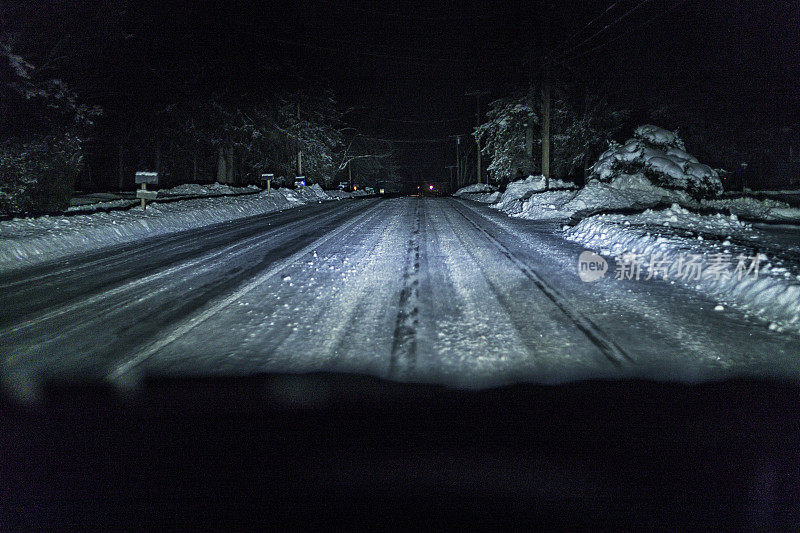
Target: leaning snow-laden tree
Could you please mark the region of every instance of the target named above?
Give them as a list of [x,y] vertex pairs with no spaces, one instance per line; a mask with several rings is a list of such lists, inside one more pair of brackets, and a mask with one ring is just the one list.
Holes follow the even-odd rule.
[[611,181],[624,174],[630,175],[641,174],[652,183],[662,188],[685,191],[697,198],[703,198],[719,195],[722,191],[722,185],[718,173],[707,165],[701,163],[693,156],[686,152],[684,143],[677,133],[652,125],[642,125],[635,129],[634,136],[624,144],[612,143],[593,166],[590,178],[602,181]]
[[[491,161],[487,169],[493,181],[498,182],[513,178],[521,173],[526,175],[535,171],[535,163],[526,151],[526,136],[529,128],[538,129],[539,119],[533,100],[529,95],[517,95],[492,101],[489,105],[489,109],[486,115],[487,121],[478,126],[473,134],[480,143],[482,152],[490,157]],[[535,136],[540,139],[538,131]]]
[[353,180],[350,185],[357,183],[364,185],[374,186],[378,181],[387,181],[392,174],[392,158],[394,154],[392,143],[386,140],[376,139],[360,134],[353,128],[346,128],[342,132],[343,141],[342,148],[335,156],[338,162],[337,172],[348,181]]
[[82,168],[83,158],[81,144],[83,136],[100,112],[99,108],[91,108],[80,103],[75,93],[62,80],[50,77],[43,73],[29,60],[16,53],[13,48],[13,41],[8,35],[0,35],[0,213],[36,213],[60,211],[68,207],[74,184]]
[[[541,100],[533,86],[527,93],[499,99],[491,103],[486,116],[488,120],[476,129],[475,135],[481,142],[482,150],[491,160],[488,170],[494,181],[499,182],[539,173],[541,168]],[[600,154],[619,131],[627,116],[627,112],[612,108],[605,100],[590,95],[579,105],[572,104],[563,89],[558,88],[551,103],[551,168],[554,178],[583,178],[586,166]]]
[[327,186],[332,184],[337,169],[335,164],[334,153],[342,144],[340,129],[340,115],[336,108],[336,102],[327,90],[318,95],[314,95],[298,93],[288,97],[284,97],[277,108],[276,127],[286,136],[286,140],[293,146],[297,163],[295,170],[299,174],[302,165],[302,174],[307,177],[307,182],[315,182]]
[[609,144],[618,134],[628,116],[628,111],[612,108],[606,100],[591,95],[586,98],[581,111],[569,105],[562,99],[557,99],[554,106],[555,111],[554,130],[552,146],[553,168],[555,175],[561,177],[576,177],[582,180],[586,178],[587,167],[607,148]]

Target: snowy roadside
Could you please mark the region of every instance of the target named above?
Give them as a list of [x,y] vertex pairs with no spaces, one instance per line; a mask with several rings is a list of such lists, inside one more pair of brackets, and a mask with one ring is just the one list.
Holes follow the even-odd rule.
[[[489,206],[513,217],[533,220],[580,221],[575,227],[563,229],[565,237],[607,257],[623,258],[644,264],[630,266],[641,271],[642,279],[646,278],[653,260],[663,269],[667,264],[666,279],[672,283],[679,283],[711,297],[724,306],[734,307],[768,322],[772,329],[800,332],[800,237],[796,249],[789,250],[779,242],[773,242],[774,235],[758,230],[741,220],[797,223],[800,219],[800,210],[774,200],[745,197],[697,201],[685,192],[657,187],[642,176],[622,174],[607,183],[592,181],[580,190],[566,188],[541,192],[537,178],[512,183],[498,200]],[[741,259],[749,269],[753,261],[757,257],[758,275],[741,276],[735,271]],[[701,274],[722,260],[727,263],[724,274],[706,277]],[[701,277],[685,276],[688,259]],[[720,211],[727,214],[700,214],[696,212]],[[786,232],[800,234],[796,227]],[[474,193],[461,196],[473,199]]]
[[363,197],[370,196],[370,194],[362,190],[357,190],[352,192],[348,192],[341,190],[332,190],[330,191],[325,191],[330,197],[335,198],[346,198]]
[[297,190],[282,189],[254,194],[197,199],[161,204],[153,203],[145,211],[134,209],[69,216],[48,216],[33,218],[23,218],[0,222],[0,270],[7,271],[65,257],[76,253],[92,251],[111,245],[125,243],[148,237],[167,234],[217,223],[304,205],[308,203],[338,199],[350,196],[331,195],[322,190],[317,184]]
[[[479,186],[460,190],[455,195],[490,203],[490,207],[516,218],[570,222],[574,227],[564,226],[564,236],[606,256],[616,258],[617,274],[650,280],[654,277],[685,285],[720,302],[719,310],[728,305],[768,321],[771,329],[800,332],[800,227],[800,208],[774,198],[724,194],[719,173],[687,152],[683,142],[676,133],[651,125],[643,125],[636,129],[633,137],[623,144],[613,142],[593,166],[585,187],[581,188],[555,180],[550,180],[550,190],[546,190],[544,179],[536,176],[510,183],[503,194],[491,200],[477,197],[487,192]],[[770,224],[769,228],[756,229],[746,222]],[[602,256],[591,268],[608,263]],[[777,224],[796,224],[779,230]]]
[[768,322],[770,329],[800,333],[800,264],[796,260],[800,255],[800,242],[795,250],[789,250],[795,260],[778,257],[777,251],[773,254],[763,242],[764,235],[750,225],[742,222],[734,215],[699,215],[674,205],[666,210],[645,212],[637,215],[597,215],[585,219],[575,226],[565,230],[565,238],[580,243],[606,257],[616,258],[617,271],[613,275],[627,279],[638,279],[644,283],[656,278],[683,285],[709,296],[720,303],[716,310],[723,311],[725,306],[731,306]]
[[[158,189],[159,198],[173,199],[209,196],[215,196],[253,194],[261,190],[259,187],[253,185],[245,187],[236,187],[215,183],[210,184],[186,184],[167,189]],[[106,193],[101,196],[111,196],[111,198],[100,198],[96,201],[92,201],[92,195],[79,199],[72,199],[75,204],[67,208],[67,213],[87,213],[98,211],[130,207],[138,204],[139,200],[134,197],[125,197],[119,194],[110,194]]]
[[493,208],[513,217],[534,220],[557,220],[578,219],[606,212],[623,211],[632,212],[678,204],[685,208],[700,211],[717,211],[732,214],[749,221],[800,223],[800,208],[791,207],[784,202],[770,199],[758,199],[750,197],[722,198],[697,201],[684,191],[663,188],[654,185],[641,174],[620,174],[609,182],[591,181],[584,187],[580,189],[569,183],[551,180],[551,190],[544,191],[542,178],[532,176],[525,180],[510,183],[504,193],[493,193],[457,192],[455,196],[489,204]]

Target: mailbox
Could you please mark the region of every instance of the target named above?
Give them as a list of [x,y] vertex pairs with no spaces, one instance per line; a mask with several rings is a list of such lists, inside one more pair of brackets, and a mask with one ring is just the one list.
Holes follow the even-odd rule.
[[158,172],[145,172],[139,171],[135,173],[135,184],[158,184]]
[[152,191],[141,189],[136,191],[136,197],[141,199],[148,200],[155,200],[158,195],[158,191]]

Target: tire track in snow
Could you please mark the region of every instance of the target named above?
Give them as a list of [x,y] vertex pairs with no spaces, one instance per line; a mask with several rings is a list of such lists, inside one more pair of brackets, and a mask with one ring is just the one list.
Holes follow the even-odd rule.
[[[112,248],[104,252],[104,259],[91,259],[66,268],[57,268],[53,271],[13,282],[9,285],[0,284],[0,291],[6,295],[6,305],[0,311],[0,329],[5,335],[34,326],[43,321],[76,312],[83,308],[181,271],[185,271],[189,266],[199,265],[213,257],[226,256],[248,242],[257,242],[298,226],[311,219],[301,213],[291,213],[283,222],[270,213],[266,217],[256,216],[237,221],[233,226],[229,221],[209,228],[199,228],[155,238],[138,249],[129,250],[127,245]],[[327,217],[332,213],[351,211],[353,207],[337,210],[335,205],[315,211],[317,218]],[[143,266],[131,268],[131,264],[142,260]],[[160,259],[154,263],[150,258],[156,254]],[[35,284],[36,292],[32,294],[28,292]],[[36,283],[40,280],[47,280],[44,284]],[[9,291],[9,287],[21,285]]]
[[[64,257],[50,262],[0,273],[0,291],[6,291],[14,287],[31,285],[31,283],[51,278],[63,282],[66,278],[79,280],[89,272],[102,268],[110,268],[153,251],[175,253],[196,246],[193,242],[187,242],[185,237],[202,232],[204,240],[209,241],[229,233],[231,239],[240,239],[239,234],[248,230],[249,224],[255,221],[269,225],[274,220],[291,212],[292,216],[287,221],[276,220],[280,225],[308,218],[306,213],[294,213],[294,207],[251,216],[161,235],[145,238],[145,242],[137,241],[115,244],[96,250]],[[337,206],[334,203],[318,210],[316,216],[335,210]],[[70,264],[75,261],[81,261],[76,264]]]
[[[521,317],[516,313],[508,299],[487,273],[484,268],[481,268],[481,260],[472,248],[476,245],[468,243],[468,238],[459,231],[451,218],[447,215],[450,211],[444,211],[446,219],[452,228],[452,232],[456,237],[463,248],[475,264],[482,278],[507,317],[507,322],[514,332],[516,337],[528,353],[538,360],[540,348],[530,337],[524,324],[528,317]],[[457,210],[453,210],[456,214],[461,215]]]
[[475,222],[462,211],[460,202],[454,202],[456,212],[487,238],[494,247],[513,264],[522,271],[525,276],[533,282],[536,287],[556,305],[575,325],[601,352],[613,364],[620,366],[627,362],[632,363],[636,360],[624,350],[589,318],[570,306],[566,299],[554,288],[549,285],[530,267],[519,259],[504,245],[495,237],[480,225]]
[[394,376],[412,371],[416,363],[417,347],[417,329],[419,325],[420,242],[421,224],[421,204],[418,199],[415,203],[413,219],[413,226],[407,246],[403,279],[403,287],[400,292],[399,301],[399,308],[394,330],[389,369],[389,376]]
[[118,379],[166,346],[187,333],[268,280],[303,257],[311,253],[320,246],[348,231],[370,215],[379,208],[380,202],[371,206],[358,215],[346,221],[341,225],[319,238],[314,240],[295,253],[276,262],[264,271],[252,281],[233,293],[211,305],[197,315],[190,315],[174,327],[171,333],[153,341],[127,360],[109,371],[109,378],[113,380]]
[[[68,314],[76,313],[82,308],[88,307],[123,293],[177,274],[195,267],[201,267],[192,271],[193,277],[218,267],[214,260],[222,256],[227,262],[253,250],[274,235],[288,231],[303,225],[309,219],[296,219],[293,221],[256,234],[227,246],[204,253],[190,260],[165,269],[161,269],[149,275],[123,283],[109,290],[97,293],[87,298],[63,305],[34,316],[27,320],[12,325],[6,329],[1,330],[3,336],[14,334],[20,331],[34,327],[46,321]],[[175,286],[185,282],[178,279],[169,283],[161,285],[149,292],[145,296],[137,298],[138,303],[150,300],[170,290]],[[126,301],[105,310],[109,311],[127,305]],[[63,335],[70,331],[61,329],[59,333]]]

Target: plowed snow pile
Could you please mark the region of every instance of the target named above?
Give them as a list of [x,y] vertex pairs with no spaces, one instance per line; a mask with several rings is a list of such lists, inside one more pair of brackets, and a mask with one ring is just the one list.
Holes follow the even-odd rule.
[[[800,210],[780,201],[749,198],[719,198],[722,188],[718,173],[687,152],[683,143],[676,133],[651,125],[643,125],[636,129],[633,137],[623,144],[613,143],[593,166],[586,186],[576,191],[572,184],[551,179],[551,190],[544,191],[543,178],[531,176],[525,180],[510,183],[505,192],[493,206],[511,216],[535,220],[581,218],[605,212],[634,212],[677,204],[690,209],[716,210],[754,220],[793,222],[800,221]],[[466,198],[475,199],[472,194],[465,194]]]
[[123,211],[99,212],[85,215],[63,216],[46,216],[34,218],[21,218],[0,222],[0,270],[9,270],[61,258],[76,253],[96,250],[109,245],[125,243],[148,237],[166,234],[298,206],[309,203],[333,199],[318,184],[296,190],[282,189],[266,193],[196,199],[162,204],[152,202],[144,212],[139,207]]
[[763,247],[751,226],[742,222],[734,215],[698,215],[676,205],[666,210],[645,212],[637,215],[599,215],[587,218],[574,227],[565,231],[566,237],[608,257],[623,258],[638,262],[641,269],[640,283],[653,282],[645,279],[650,276],[686,286],[709,296],[726,306],[735,307],[769,322],[770,329],[800,331],[800,265],[786,262],[759,252]]

